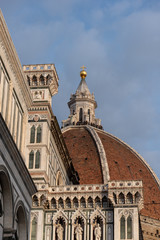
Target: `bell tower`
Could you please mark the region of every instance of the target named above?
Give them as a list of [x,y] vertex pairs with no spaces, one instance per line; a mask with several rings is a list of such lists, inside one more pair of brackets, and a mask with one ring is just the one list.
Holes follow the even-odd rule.
[[47,102],[51,105],[52,96],[54,96],[58,91],[58,76],[54,64],[37,64],[35,65],[25,65],[23,66],[23,70],[27,78],[28,84],[31,90],[33,101],[34,103],[41,102]]
[[93,93],[91,94],[87,85],[86,80],[85,80],[87,76],[86,67],[83,66],[81,72],[80,70],[80,75],[81,79],[80,83],[75,93],[76,94],[71,94],[70,100],[68,103],[69,108],[70,110],[70,114],[67,120],[63,120],[62,122],[62,126],[65,127],[69,125],[80,125],[89,124],[95,126],[100,126],[101,122],[101,120],[95,118],[95,109],[97,108],[97,104]]

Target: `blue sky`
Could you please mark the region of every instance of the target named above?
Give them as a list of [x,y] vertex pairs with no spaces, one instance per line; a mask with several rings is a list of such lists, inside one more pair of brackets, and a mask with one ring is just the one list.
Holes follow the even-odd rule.
[[86,81],[91,92],[94,92],[98,107],[96,111],[96,117],[101,118],[104,129],[125,141],[141,154],[154,170],[160,179],[160,96],[159,92],[160,86],[160,1],[156,0],[101,0],[97,1],[93,0],[40,0],[36,1],[26,0],[1,0],[0,6],[8,26],[9,30],[22,64],[43,63],[55,63],[59,77],[59,93],[53,99],[53,110],[58,119],[60,124],[62,120],[67,118],[69,114],[67,104],[71,93],[74,93],[80,81],[79,72],[82,65],[86,65],[88,75]]

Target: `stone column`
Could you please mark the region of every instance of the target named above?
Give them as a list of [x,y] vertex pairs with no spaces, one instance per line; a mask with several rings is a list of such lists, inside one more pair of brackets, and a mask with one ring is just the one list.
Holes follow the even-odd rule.
[[107,239],[105,237],[105,222],[103,220],[103,240]]

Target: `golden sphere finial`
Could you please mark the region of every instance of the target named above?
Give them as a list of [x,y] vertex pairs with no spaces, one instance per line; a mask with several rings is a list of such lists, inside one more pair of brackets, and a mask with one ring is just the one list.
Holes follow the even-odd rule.
[[87,74],[87,72],[83,69],[87,69],[86,68],[84,65],[80,68],[82,69],[80,73],[81,78],[84,79],[86,78]]

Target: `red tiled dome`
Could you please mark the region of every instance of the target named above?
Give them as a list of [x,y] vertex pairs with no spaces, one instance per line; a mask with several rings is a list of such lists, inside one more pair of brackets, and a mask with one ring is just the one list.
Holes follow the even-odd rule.
[[138,153],[125,143],[110,134],[109,134],[104,131],[91,127],[92,131],[87,130],[89,129],[85,126],[71,126],[63,129],[63,135],[71,157],[75,169],[78,173],[80,178],[80,184],[104,184],[103,170],[101,166],[101,162],[98,149],[97,143],[93,135],[92,130],[98,138],[102,144],[105,152],[109,171],[110,180],[143,180],[144,202],[144,207],[141,211],[141,214],[145,216],[149,216],[156,219],[160,219],[160,190],[159,181],[154,173],[147,163],[143,159]]

